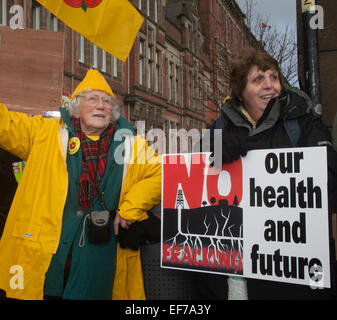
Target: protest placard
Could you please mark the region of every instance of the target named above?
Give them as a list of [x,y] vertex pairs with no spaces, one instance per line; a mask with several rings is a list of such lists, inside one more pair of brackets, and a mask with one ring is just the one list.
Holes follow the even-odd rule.
[[180,154],[176,155],[168,154],[163,156],[162,187],[162,227],[161,266],[193,271],[217,273],[321,287],[330,287],[329,244],[327,190],[327,159],[325,146],[310,148],[258,150],[248,152],[247,156],[229,164],[225,164],[220,171],[209,165],[209,153]]

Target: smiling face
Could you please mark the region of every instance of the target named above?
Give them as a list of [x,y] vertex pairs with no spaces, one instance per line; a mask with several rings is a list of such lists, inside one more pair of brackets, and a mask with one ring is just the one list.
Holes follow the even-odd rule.
[[100,135],[108,126],[111,120],[112,110],[112,104],[111,97],[106,93],[102,91],[96,90],[92,90],[94,91],[87,92],[80,95],[80,103],[78,113],[74,116],[80,119],[81,126],[81,130],[87,135],[91,135],[96,136]]
[[258,121],[261,117],[267,105],[271,99],[280,95],[281,91],[281,85],[278,73],[274,69],[269,69],[265,71],[261,71],[255,64],[250,69],[247,76],[247,82],[245,87],[242,93],[241,98],[243,102],[245,108],[254,121]]

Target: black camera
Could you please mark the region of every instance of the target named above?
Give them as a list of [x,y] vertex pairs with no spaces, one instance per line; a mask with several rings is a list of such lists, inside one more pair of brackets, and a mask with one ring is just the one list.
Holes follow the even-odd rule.
[[92,211],[90,214],[88,224],[88,234],[89,240],[91,243],[98,244],[103,244],[109,242],[111,239],[112,228],[111,223],[111,219],[112,220],[110,212],[106,210],[101,210],[99,211]]

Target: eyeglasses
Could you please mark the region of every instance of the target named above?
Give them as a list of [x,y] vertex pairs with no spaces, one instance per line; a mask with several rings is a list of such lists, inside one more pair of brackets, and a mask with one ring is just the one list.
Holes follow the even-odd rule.
[[88,105],[93,107],[98,105],[100,101],[101,100],[104,107],[111,108],[112,106],[112,102],[111,98],[107,97],[100,97],[97,95],[91,95],[87,96],[83,96],[88,104]]

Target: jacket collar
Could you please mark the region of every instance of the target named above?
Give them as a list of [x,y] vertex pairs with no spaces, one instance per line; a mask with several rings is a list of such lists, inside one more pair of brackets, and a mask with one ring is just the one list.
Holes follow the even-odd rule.
[[256,124],[254,127],[251,123],[240,109],[240,102],[236,97],[232,97],[232,98],[226,101],[222,108],[223,113],[227,116],[234,125],[238,127],[246,127],[249,131],[249,135],[257,134],[270,128],[275,124],[279,117],[280,113],[280,106],[278,102],[274,99],[271,100],[267,106],[265,111],[263,115]]
[[248,128],[250,135],[256,134],[271,128],[280,118],[284,121],[292,119],[296,119],[310,112],[312,104],[310,98],[301,90],[296,91],[284,88],[279,96],[270,100],[262,116],[257,123],[255,129],[253,126],[247,119],[240,109],[240,101],[235,97],[229,98],[222,107],[223,112],[231,121],[236,126]]
[[289,89],[284,89],[281,94],[277,99],[281,107],[281,116],[283,120],[295,119],[309,113],[312,108],[312,103],[310,99],[303,91],[297,90],[296,91]]

